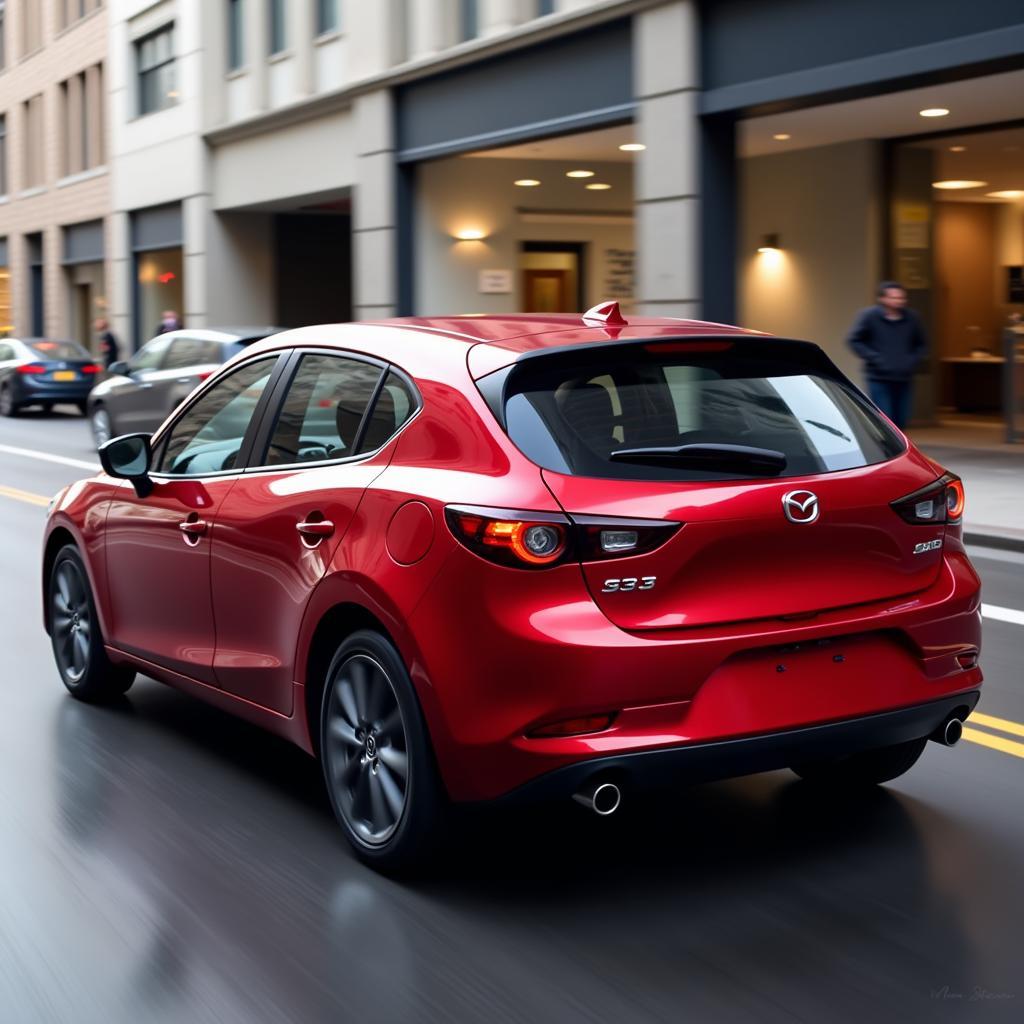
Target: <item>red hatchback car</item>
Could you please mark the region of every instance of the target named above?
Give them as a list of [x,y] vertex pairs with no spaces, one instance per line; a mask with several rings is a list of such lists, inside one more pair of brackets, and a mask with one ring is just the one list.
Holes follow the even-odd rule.
[[962,543],[962,483],[915,449],[815,346],[720,325],[669,319],[623,319],[613,303],[575,316],[451,317],[305,328],[274,336],[245,350],[193,393],[154,434],[116,438],[100,449],[104,473],[59,493],[49,515],[43,562],[46,624],[63,681],[74,696],[92,700],[121,694],[141,671],[285,736],[321,759],[333,809],[356,851],[381,867],[408,864],[437,839],[448,803],[569,796],[608,814],[631,789],[790,767],[804,777],[841,784],[883,782],[908,770],[930,738],[951,744],[979,697],[980,588]]

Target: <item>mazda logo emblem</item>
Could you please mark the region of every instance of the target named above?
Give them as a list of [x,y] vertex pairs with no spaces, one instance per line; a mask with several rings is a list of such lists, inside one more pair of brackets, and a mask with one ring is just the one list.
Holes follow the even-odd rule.
[[797,524],[810,524],[817,520],[819,513],[819,504],[817,496],[812,492],[805,490],[795,490],[785,494],[782,499],[783,510],[786,517],[790,522]]

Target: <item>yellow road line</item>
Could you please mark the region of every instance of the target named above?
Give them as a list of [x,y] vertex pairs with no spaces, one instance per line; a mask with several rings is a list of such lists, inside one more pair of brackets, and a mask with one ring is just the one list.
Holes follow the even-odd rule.
[[1024,744],[967,727],[963,727],[963,739],[1015,756],[1024,758]]
[[24,491],[14,488],[0,485],[0,496],[46,508],[51,500],[47,497]]
[[970,722],[1000,731],[1008,733],[1012,735],[1024,737],[1024,725],[1011,721],[980,713],[975,712],[970,715]]

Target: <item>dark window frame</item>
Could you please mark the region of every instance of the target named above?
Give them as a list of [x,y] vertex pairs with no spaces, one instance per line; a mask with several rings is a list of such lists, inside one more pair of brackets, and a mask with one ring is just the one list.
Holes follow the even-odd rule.
[[[173,76],[172,91],[177,92],[177,84],[175,42],[175,22],[169,21],[153,31],[134,40],[135,70],[137,95],[136,110],[139,117],[147,116],[170,108],[177,105],[178,97],[170,95],[169,91],[161,89],[154,93],[155,104],[151,106],[147,105],[147,84],[151,81],[159,81],[166,68],[170,68]],[[144,64],[143,50],[146,45],[164,36],[168,36],[168,54],[165,58]]]
[[227,50],[226,58],[228,73],[238,71],[245,67],[245,0],[227,0],[226,12]]
[[288,44],[287,8],[284,0],[268,0],[266,11],[268,21],[267,28],[268,57],[275,57],[287,52]]
[[317,38],[340,31],[341,25],[341,13],[340,6],[341,0],[315,0],[315,30]]

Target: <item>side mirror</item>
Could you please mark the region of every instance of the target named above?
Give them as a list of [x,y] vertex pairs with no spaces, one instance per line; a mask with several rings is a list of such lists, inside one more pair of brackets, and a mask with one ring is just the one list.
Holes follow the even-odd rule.
[[108,441],[99,447],[98,453],[103,470],[110,476],[131,481],[139,498],[146,498],[153,491],[153,485],[149,475],[152,458],[150,442],[151,434],[137,433],[119,436]]
[[117,375],[128,376],[130,375],[130,371],[128,362],[124,360],[117,360],[110,365],[107,371],[109,375]]

